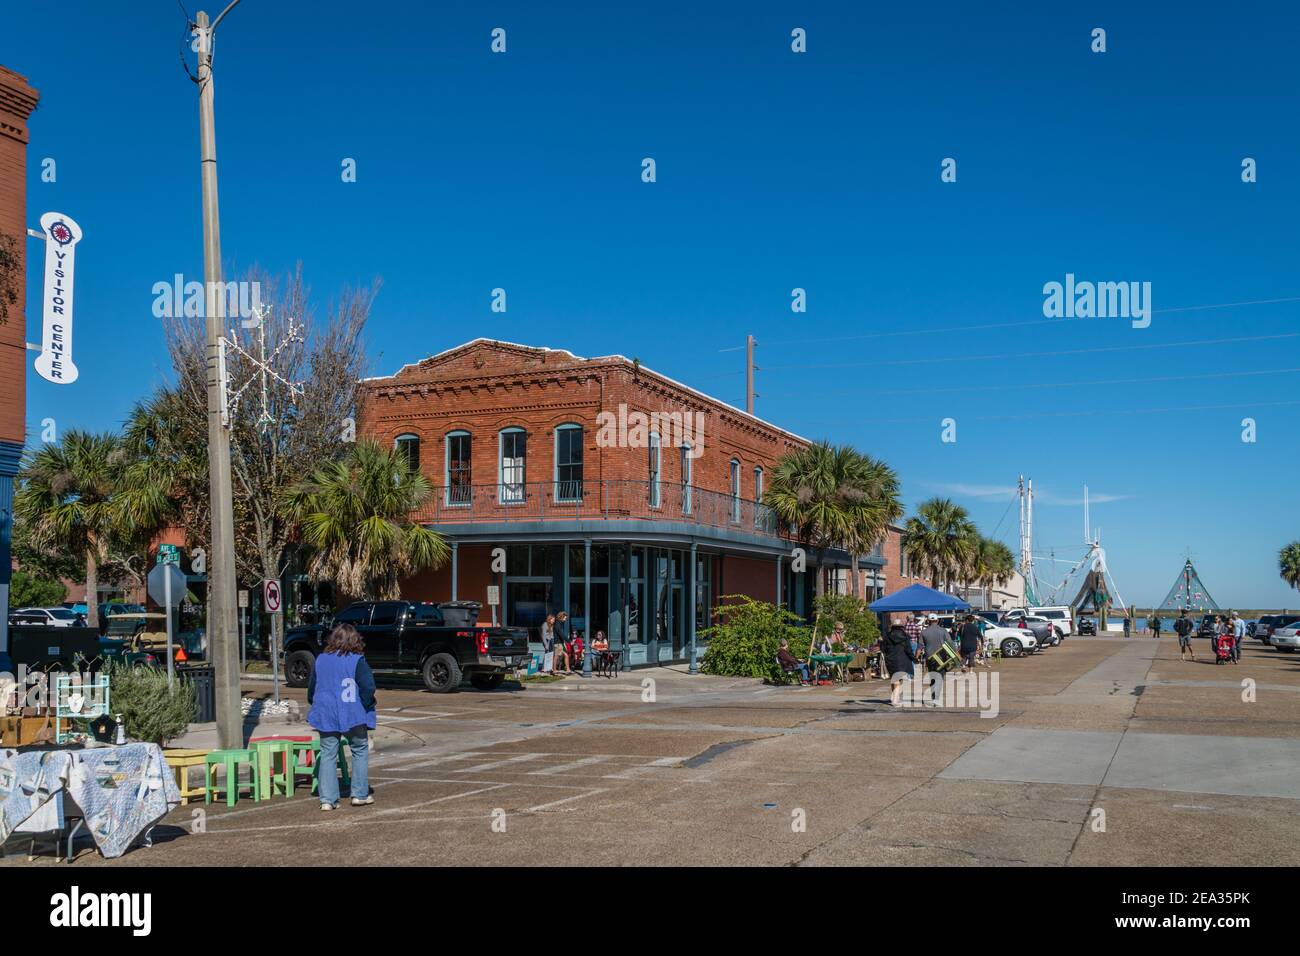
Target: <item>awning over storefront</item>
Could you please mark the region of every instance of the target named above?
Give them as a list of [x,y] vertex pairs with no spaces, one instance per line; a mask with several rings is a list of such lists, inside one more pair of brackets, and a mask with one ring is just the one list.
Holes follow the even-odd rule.
[[871,611],[881,613],[912,611],[961,611],[970,610],[970,605],[961,598],[935,590],[924,585],[916,583],[893,594],[877,600],[868,606]]

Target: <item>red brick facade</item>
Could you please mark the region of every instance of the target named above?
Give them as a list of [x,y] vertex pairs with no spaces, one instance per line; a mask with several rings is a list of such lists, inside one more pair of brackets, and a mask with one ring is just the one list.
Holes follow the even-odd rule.
[[0,297],[0,440],[23,444],[25,436],[25,372],[26,368],[25,277],[25,254],[27,246],[26,173],[26,152],[28,141],[27,119],[37,103],[38,94],[21,75],[0,65],[0,235],[7,237],[18,257],[19,268],[9,278],[15,281],[16,302],[11,304]]
[[[807,441],[618,356],[583,359],[564,351],[478,340],[404,368],[391,377],[367,380],[357,433],[390,445],[399,435],[414,434],[421,438],[420,468],[435,486],[444,486],[445,435],[458,430],[472,434],[472,484],[486,486],[499,482],[498,436],[502,429],[521,426],[528,434],[526,482],[552,482],[556,427],[571,423],[583,425],[586,481],[646,481],[649,455],[644,447],[601,447],[598,441],[600,411],[617,417],[621,404],[630,412],[702,414],[703,451],[693,462],[692,486],[728,495],[732,460],[740,462],[740,498],[756,499],[757,467],[767,476],[778,459]],[[682,460],[664,436],[660,478],[666,485],[682,483]]]

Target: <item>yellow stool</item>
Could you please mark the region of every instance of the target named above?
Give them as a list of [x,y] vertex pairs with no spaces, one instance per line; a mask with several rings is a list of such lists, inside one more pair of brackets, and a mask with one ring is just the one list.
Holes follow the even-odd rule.
[[182,805],[187,805],[190,797],[205,796],[205,786],[193,788],[189,787],[188,778],[188,770],[192,767],[203,767],[209,751],[201,749],[178,749],[164,749],[164,756],[168,766],[174,770],[177,784],[180,792]]

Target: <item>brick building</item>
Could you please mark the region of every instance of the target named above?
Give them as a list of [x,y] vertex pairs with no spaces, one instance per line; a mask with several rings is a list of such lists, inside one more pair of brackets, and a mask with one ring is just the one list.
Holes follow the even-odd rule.
[[0,242],[10,267],[0,274],[0,311],[0,659],[7,658],[7,613],[11,566],[12,508],[14,484],[25,441],[26,324],[25,320],[26,178],[27,120],[38,103],[38,94],[22,76],[0,65]]
[[[475,600],[506,625],[537,628],[547,613],[567,610],[577,631],[604,630],[632,665],[684,661],[724,595],[739,594],[781,603],[803,615],[811,604],[812,575],[791,571],[792,543],[781,535],[772,512],[760,503],[766,477],[782,456],[808,441],[620,356],[585,359],[564,351],[479,339],[364,383],[357,433],[402,448],[437,490],[419,519],[445,536],[453,549],[450,564],[403,583],[404,596],[422,600]],[[489,587],[499,588],[500,607],[489,607]],[[843,567],[848,556],[834,553],[829,560]]]

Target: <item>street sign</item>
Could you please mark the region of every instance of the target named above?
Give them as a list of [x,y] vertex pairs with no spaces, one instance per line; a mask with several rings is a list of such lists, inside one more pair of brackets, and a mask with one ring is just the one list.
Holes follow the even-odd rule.
[[495,585],[491,585],[487,587],[487,604],[494,607],[500,604],[500,587]]
[[34,363],[35,370],[43,378],[55,384],[71,384],[77,380],[79,372],[72,359],[74,278],[76,244],[82,239],[81,227],[70,217],[57,212],[47,212],[39,219],[46,238],[45,275],[42,294],[43,302],[43,329],[41,351]]
[[160,544],[157,557],[157,563],[179,564],[180,560],[179,548],[173,544]]
[[274,613],[279,611],[281,606],[281,594],[279,581],[269,579],[263,581],[263,597],[264,609],[268,612]]
[[249,606],[249,591],[245,589],[240,589],[238,592],[238,607],[242,609],[247,609]]
[[147,582],[148,593],[155,603],[164,607],[177,607],[182,603],[187,592],[187,584],[185,576],[176,564],[165,563],[155,565],[148,575]]

